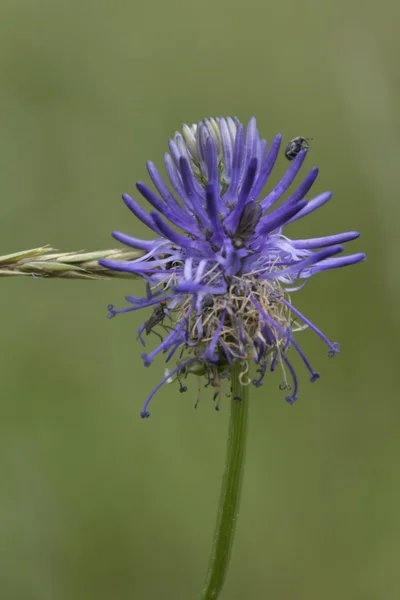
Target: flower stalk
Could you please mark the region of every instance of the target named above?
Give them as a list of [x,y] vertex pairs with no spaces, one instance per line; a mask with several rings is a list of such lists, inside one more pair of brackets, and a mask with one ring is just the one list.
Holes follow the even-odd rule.
[[232,388],[231,407],[225,468],[222,485],[213,543],[208,570],[201,600],[216,600],[221,593],[227,574],[237,524],[243,477],[245,458],[249,396],[249,385],[242,385],[241,378],[244,362],[236,361],[232,368]]

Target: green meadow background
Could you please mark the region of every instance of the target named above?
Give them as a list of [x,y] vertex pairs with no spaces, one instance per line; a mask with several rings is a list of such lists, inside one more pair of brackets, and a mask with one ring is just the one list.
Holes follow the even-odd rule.
[[[144,164],[148,158],[162,166],[168,138],[182,125],[215,115],[237,115],[244,123],[254,114],[264,138],[282,132],[285,142],[298,135],[315,138],[303,172],[315,164],[321,169],[313,194],[333,188],[334,200],[287,231],[301,238],[357,229],[363,234],[348,250],[368,252],[367,263],[317,276],[296,296],[296,304],[331,338],[341,342],[341,354],[331,361],[322,342],[310,332],[301,333],[301,342],[322,378],[313,386],[298,361],[301,384],[299,402],[290,408],[279,389],[280,374],[268,376],[262,389],[252,390],[247,465],[239,525],[229,574],[223,597],[227,600],[395,600],[400,597],[399,453],[400,449],[399,336],[400,277],[399,56],[398,11],[395,0],[317,0],[169,2],[2,0],[0,8],[0,254],[47,244],[62,250],[96,250],[119,246],[109,235],[114,228],[142,237],[150,236],[119,200],[122,191],[135,195],[135,181],[149,181]],[[124,295],[142,293],[141,282],[83,282],[26,278],[1,279],[0,310],[0,597],[5,600],[186,600],[198,598],[206,571],[222,474],[229,408],[226,398],[218,414],[206,389],[195,412],[196,380],[182,396],[173,385],[164,387],[153,400],[150,419],[143,421],[138,414],[148,393],[163,376],[162,360],[143,368],[135,331],[146,315],[131,314],[107,321],[107,303],[124,306]],[[288,166],[282,154],[268,186],[269,190]]]

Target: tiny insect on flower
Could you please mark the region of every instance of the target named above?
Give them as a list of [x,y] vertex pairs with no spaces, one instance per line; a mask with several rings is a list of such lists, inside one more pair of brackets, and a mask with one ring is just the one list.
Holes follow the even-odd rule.
[[[288,144],[284,155],[292,162],[279,182],[263,193],[280,153],[282,138],[278,133],[269,146],[260,136],[253,117],[246,130],[237,118],[204,119],[198,125],[186,126],[169,141],[169,154],[165,154],[165,166],[172,192],[152,162],[147,163],[148,171],[157,193],[140,181],[136,187],[153,208],[149,214],[131,197],[124,193],[123,200],[132,213],[148,227],[155,237],[151,240],[138,239],[117,231],[112,234],[115,239],[143,252],[143,256],[129,262],[103,260],[99,263],[109,269],[131,272],[146,281],[146,297],[126,296],[130,306],[118,309],[109,306],[109,317],[150,307],[154,312],[139,328],[139,338],[144,345],[141,333],[151,334],[159,325],[167,330],[167,334],[153,350],[142,355],[145,365],[149,366],[158,354],[164,354],[166,366],[176,357],[176,365],[153,390],[144,404],[141,417],[149,417],[148,403],[165,382],[178,381],[181,391],[187,390],[180,381],[192,374],[215,389],[214,397],[221,397],[222,384],[230,378],[233,365],[240,363],[240,384],[261,386],[267,374],[279,368],[282,374],[280,389],[287,391],[286,400],[291,404],[297,400],[298,378],[290,357],[291,348],[297,353],[309,374],[311,383],[319,378],[298,343],[296,335],[308,327],[327,345],[329,357],[340,351],[338,344],[329,340],[319,328],[293,305],[290,294],[301,289],[307,280],[317,273],[354,264],[365,260],[365,254],[359,253],[340,257],[345,243],[357,238],[359,233],[354,231],[305,239],[291,239],[284,234],[285,227],[323,206],[332,196],[331,192],[323,192],[310,199],[305,199],[319,173],[314,166],[283,202],[276,206],[298,175],[308,152],[308,139],[299,136]],[[163,325],[167,315],[169,325]]]
[[309,140],[313,138],[307,138],[299,136],[290,141],[286,147],[285,151],[285,155],[288,160],[292,161],[299,153],[302,150],[308,151],[310,146]]
[[164,319],[168,312],[167,305],[166,301],[161,301],[159,305],[155,308],[150,318],[145,322],[144,327],[147,336],[151,332],[156,325],[162,324]]

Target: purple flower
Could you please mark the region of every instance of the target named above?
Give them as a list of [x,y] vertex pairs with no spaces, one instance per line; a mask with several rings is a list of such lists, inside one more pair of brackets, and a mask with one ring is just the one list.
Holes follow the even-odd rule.
[[[277,208],[277,203],[291,186],[307,155],[307,148],[299,152],[278,184],[266,194],[262,192],[280,152],[281,134],[275,137],[267,151],[267,141],[260,139],[255,118],[251,118],[247,129],[235,118],[210,118],[190,127],[186,126],[169,141],[170,154],[165,154],[165,166],[172,192],[151,161],[146,165],[157,194],[139,181],[136,188],[152,207],[150,214],[128,195],[123,195],[124,204],[155,234],[156,240],[146,241],[115,231],[113,237],[126,245],[143,251],[143,256],[130,262],[100,261],[106,268],[140,275],[146,282],[146,297],[126,296],[130,306],[119,310],[109,306],[109,316],[150,307],[153,312],[139,329],[139,337],[144,346],[143,334],[156,333],[161,340],[152,351],[143,355],[145,366],[150,365],[156,355],[162,352],[167,363],[175,356],[178,364],[151,393],[142,410],[142,417],[148,417],[148,405],[155,392],[168,380],[177,379],[183,392],[182,379],[193,373],[205,378],[206,384],[215,387],[218,396],[222,379],[230,377],[230,367],[234,361],[242,361],[242,384],[261,385],[265,374],[279,366],[284,377],[280,389],[287,390],[286,400],[292,404],[297,398],[298,378],[288,356],[291,345],[302,359],[313,383],[318,377],[294,337],[295,333],[308,327],[314,331],[328,347],[328,355],[333,357],[339,350],[338,344],[332,342],[309,320],[292,305],[290,294],[300,289],[311,276],[319,272],[358,263],[366,258],[364,253],[339,257],[344,248],[343,244],[358,237],[359,232],[348,232],[316,238],[293,240],[283,234],[284,227],[319,208],[331,198],[332,192],[325,192],[309,200],[305,200],[319,172],[315,166]],[[256,365],[257,376],[250,378],[252,364]],[[167,329],[163,338],[158,332],[160,324]]]

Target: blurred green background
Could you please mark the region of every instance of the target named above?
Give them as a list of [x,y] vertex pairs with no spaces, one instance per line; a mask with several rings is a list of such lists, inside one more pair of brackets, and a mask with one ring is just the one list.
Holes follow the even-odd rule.
[[[367,263],[317,276],[296,297],[296,303],[329,337],[341,342],[341,355],[329,361],[324,344],[309,331],[300,340],[322,378],[313,386],[302,369],[299,403],[290,408],[279,389],[280,375],[268,377],[264,388],[252,391],[246,476],[237,537],[224,599],[393,600],[400,597],[399,383],[395,374],[398,367],[400,214],[398,32],[396,1],[307,0],[263,3],[238,1],[166,2],[3,0],[0,9],[0,191],[2,208],[0,254],[47,244],[62,250],[115,248],[111,229],[149,237],[119,199],[122,192],[135,193],[135,180],[148,181],[144,163],[149,158],[161,166],[169,137],[185,122],[194,123],[206,116],[237,115],[244,123],[254,114],[264,138],[281,131],[286,141],[300,134],[314,139],[307,165],[319,164],[321,172],[313,193],[334,189],[334,199],[318,212],[294,225],[288,233],[301,238],[360,228],[362,236],[348,251],[367,251]],[[123,306],[126,293],[141,294],[142,283],[45,281],[23,278],[1,280],[0,557],[0,596],[6,600],[140,600],[197,598],[205,575],[219,494],[229,413],[226,399],[219,414],[205,391],[195,412],[196,382],[181,396],[173,385],[165,388],[153,399],[151,419],[144,421],[138,415],[146,396],[163,374],[162,362],[143,368],[135,331],[143,317],[133,314],[107,321],[107,303]],[[288,164],[282,155],[268,186],[273,186]]]

